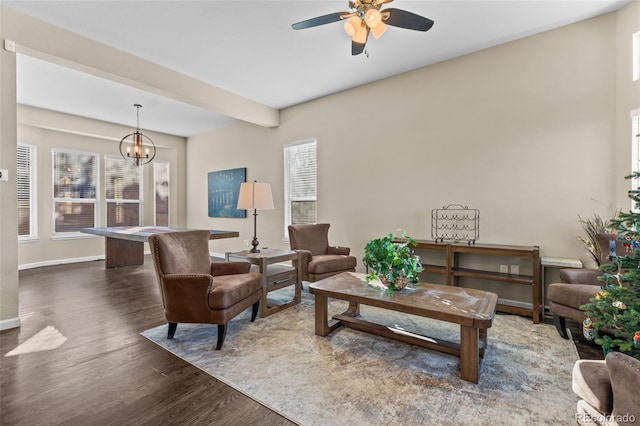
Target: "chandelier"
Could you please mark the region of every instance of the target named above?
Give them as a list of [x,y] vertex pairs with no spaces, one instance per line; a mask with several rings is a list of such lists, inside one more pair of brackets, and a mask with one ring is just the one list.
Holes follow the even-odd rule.
[[154,158],[156,154],[156,147],[153,141],[147,136],[141,133],[139,129],[139,112],[142,105],[138,104],[134,104],[134,106],[137,110],[137,120],[136,129],[134,133],[129,134],[121,139],[119,146],[119,150],[122,157],[126,160],[131,159],[135,162],[136,166],[141,166],[150,163]]

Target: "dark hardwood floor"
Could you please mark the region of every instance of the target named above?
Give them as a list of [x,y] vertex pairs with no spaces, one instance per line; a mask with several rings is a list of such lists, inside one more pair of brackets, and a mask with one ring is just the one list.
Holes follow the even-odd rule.
[[[103,261],[39,268],[20,272],[20,328],[0,332],[0,425],[138,425],[142,424],[209,425],[286,425],[295,424],[159,347],[140,335],[142,331],[165,323],[161,302],[151,261],[147,256],[145,266],[105,270]],[[53,326],[69,339],[58,349],[9,357],[4,354],[47,326]],[[576,323],[571,328],[581,358],[602,359],[600,348],[584,339]]]
[[580,359],[590,359],[599,360],[604,359],[602,348],[593,342],[588,340],[583,336],[582,325],[572,321],[567,320],[567,327],[570,331]]
[[[140,335],[142,331],[166,323],[151,261],[147,255],[145,265],[105,270],[103,261],[41,268],[21,271],[19,277],[19,292],[21,328],[0,332],[0,425],[157,425],[161,424],[194,425],[292,425],[290,421],[159,347]],[[3,355],[47,326],[53,326],[68,338],[67,342],[57,349],[8,357]]]

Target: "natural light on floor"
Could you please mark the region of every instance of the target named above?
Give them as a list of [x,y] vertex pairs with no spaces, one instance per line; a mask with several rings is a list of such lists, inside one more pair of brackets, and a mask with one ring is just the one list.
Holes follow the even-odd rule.
[[66,342],[67,338],[55,328],[52,326],[48,326],[6,354],[5,357],[56,349]]

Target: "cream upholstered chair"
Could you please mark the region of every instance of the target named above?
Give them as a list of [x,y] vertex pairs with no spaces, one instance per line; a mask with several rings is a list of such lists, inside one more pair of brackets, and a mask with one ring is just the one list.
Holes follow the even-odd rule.
[[314,282],[333,275],[348,271],[355,271],[356,263],[356,258],[350,255],[350,248],[338,246],[330,246],[328,240],[328,232],[330,224],[322,223],[320,224],[312,224],[290,225],[288,228],[291,249],[298,251],[298,255],[301,256],[301,263],[300,280]]
[[640,420],[640,406],[637,393],[640,388],[640,360],[619,352],[610,352],[604,360],[580,360],[575,363],[572,374],[572,390],[581,398],[578,402],[576,420],[579,425],[611,425],[634,424]]
[[205,323],[218,325],[217,350],[221,349],[226,333],[226,325],[229,321],[247,308],[252,307],[251,323],[256,318],[262,293],[261,273],[249,273],[250,266],[249,262],[211,262],[209,247],[210,232],[205,229],[172,233],[156,234],[148,237],[168,326],[168,339],[173,338],[177,328],[177,323]]

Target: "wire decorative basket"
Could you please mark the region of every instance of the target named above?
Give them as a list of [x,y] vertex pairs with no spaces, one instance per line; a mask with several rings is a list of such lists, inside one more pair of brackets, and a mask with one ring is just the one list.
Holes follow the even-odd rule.
[[431,238],[437,242],[451,241],[456,242],[466,241],[469,245],[474,244],[479,238],[479,216],[480,214],[478,209],[470,209],[466,206],[458,204],[451,204],[438,209],[433,209],[431,215]]

